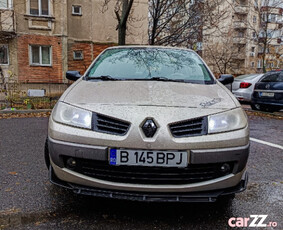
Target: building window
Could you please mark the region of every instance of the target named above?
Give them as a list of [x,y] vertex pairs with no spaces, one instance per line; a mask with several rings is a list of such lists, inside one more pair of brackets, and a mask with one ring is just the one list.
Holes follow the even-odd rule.
[[48,66],[51,66],[52,64],[52,50],[51,46],[43,46],[31,45],[30,48],[30,65]]
[[258,0],[254,0],[254,7],[257,8],[258,8],[259,4],[258,5]]
[[9,63],[9,58],[8,45],[0,45],[0,65],[8,65]]
[[0,9],[3,9],[12,8],[12,0],[0,0]]
[[72,14],[75,15],[82,15],[81,6],[75,5],[73,5],[72,8]]
[[251,47],[251,51],[254,52],[255,52],[255,47]]
[[83,51],[81,50],[76,50],[78,51],[73,51],[73,59],[76,60],[83,60]]
[[253,16],[253,23],[256,23],[257,21],[257,17],[255,16]]
[[30,14],[33,15],[44,16],[48,16],[50,15],[49,10],[50,0],[30,0]]
[[258,60],[257,67],[257,68],[261,68],[261,60]]
[[271,69],[272,68],[274,68],[274,63],[272,61],[270,64]]
[[251,62],[251,67],[255,67],[255,62]]

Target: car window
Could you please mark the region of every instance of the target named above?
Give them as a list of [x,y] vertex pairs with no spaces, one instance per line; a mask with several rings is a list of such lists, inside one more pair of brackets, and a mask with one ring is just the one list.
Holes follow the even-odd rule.
[[171,49],[145,48],[122,48],[120,49],[112,49],[106,50],[92,66],[87,74],[88,77],[110,76],[114,78],[130,80],[133,79],[144,80],[157,77],[167,78],[171,80],[184,80],[189,82],[205,84],[214,83],[214,80],[206,67],[200,58],[193,52],[185,50]]
[[283,82],[283,72],[276,72],[278,73],[273,73],[263,77],[261,81],[262,82]]

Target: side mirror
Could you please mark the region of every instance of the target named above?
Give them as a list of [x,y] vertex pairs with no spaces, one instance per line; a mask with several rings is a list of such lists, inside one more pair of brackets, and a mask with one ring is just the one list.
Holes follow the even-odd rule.
[[234,82],[234,77],[232,75],[226,74],[222,74],[224,75],[221,75],[219,79],[218,78],[219,82],[220,82],[224,85],[231,84]]
[[75,81],[79,79],[81,76],[79,71],[67,71],[66,74],[66,78],[69,80]]

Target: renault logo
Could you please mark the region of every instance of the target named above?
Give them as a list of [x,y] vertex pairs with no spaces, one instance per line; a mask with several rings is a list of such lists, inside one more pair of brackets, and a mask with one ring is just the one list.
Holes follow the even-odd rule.
[[153,137],[157,130],[157,126],[154,122],[153,119],[149,119],[147,120],[146,120],[142,126],[142,129],[146,137],[150,138]]

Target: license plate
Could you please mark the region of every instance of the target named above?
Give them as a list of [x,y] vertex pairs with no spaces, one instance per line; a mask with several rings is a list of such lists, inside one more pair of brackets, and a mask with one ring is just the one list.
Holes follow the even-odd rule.
[[180,168],[183,167],[187,167],[188,161],[188,153],[185,151],[180,152],[178,151],[156,151],[140,150],[110,149],[109,154],[109,161],[110,165],[115,165],[119,166],[120,165],[137,166],[160,167],[176,167]]
[[259,93],[260,97],[274,97],[274,93],[262,92]]

